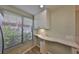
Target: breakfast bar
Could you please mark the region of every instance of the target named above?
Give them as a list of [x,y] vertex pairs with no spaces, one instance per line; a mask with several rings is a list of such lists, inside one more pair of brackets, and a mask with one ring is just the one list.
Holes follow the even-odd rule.
[[67,53],[68,54],[73,53],[77,53],[79,48],[79,46],[74,42],[76,41],[71,41],[66,39],[62,39],[50,37],[44,36],[37,34],[35,34],[35,37],[39,38],[37,40],[41,41],[39,42],[40,50],[41,53],[55,53],[53,54],[58,53],[63,53],[63,54]]

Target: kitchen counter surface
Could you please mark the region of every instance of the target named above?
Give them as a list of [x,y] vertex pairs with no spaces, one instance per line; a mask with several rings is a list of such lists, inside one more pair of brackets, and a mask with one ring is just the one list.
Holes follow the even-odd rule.
[[74,42],[76,41],[65,40],[58,38],[49,37],[45,36],[42,36],[38,34],[35,34],[35,36],[39,37],[41,39],[48,41],[55,42],[69,46],[79,49],[79,46]]

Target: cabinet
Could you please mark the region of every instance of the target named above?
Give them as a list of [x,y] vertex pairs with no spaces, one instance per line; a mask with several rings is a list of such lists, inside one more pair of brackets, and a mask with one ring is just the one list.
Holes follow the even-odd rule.
[[36,15],[35,14],[34,21],[35,29],[41,28],[48,29],[49,29],[49,19],[48,10],[43,10],[43,11]]

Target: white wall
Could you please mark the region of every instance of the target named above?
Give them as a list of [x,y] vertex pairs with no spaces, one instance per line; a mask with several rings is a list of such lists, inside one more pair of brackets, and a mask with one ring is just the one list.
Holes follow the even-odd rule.
[[34,16],[34,23],[35,27],[34,25],[35,29],[41,28],[48,29],[49,29],[49,25],[48,14],[48,10],[44,10],[38,14]]
[[74,40],[72,38],[74,37],[75,33],[75,7],[73,6],[64,6],[56,10],[50,12],[51,17],[50,15],[51,19],[50,20],[50,30],[48,31],[49,35],[49,36],[56,37],[65,38]]

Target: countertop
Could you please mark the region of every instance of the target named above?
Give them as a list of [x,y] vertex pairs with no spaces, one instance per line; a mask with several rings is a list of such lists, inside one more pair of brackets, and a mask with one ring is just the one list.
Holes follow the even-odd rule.
[[53,42],[55,42],[69,46],[79,49],[79,46],[74,42],[76,41],[72,41],[64,39],[56,38],[44,36],[37,34],[34,35],[38,37],[41,39]]

